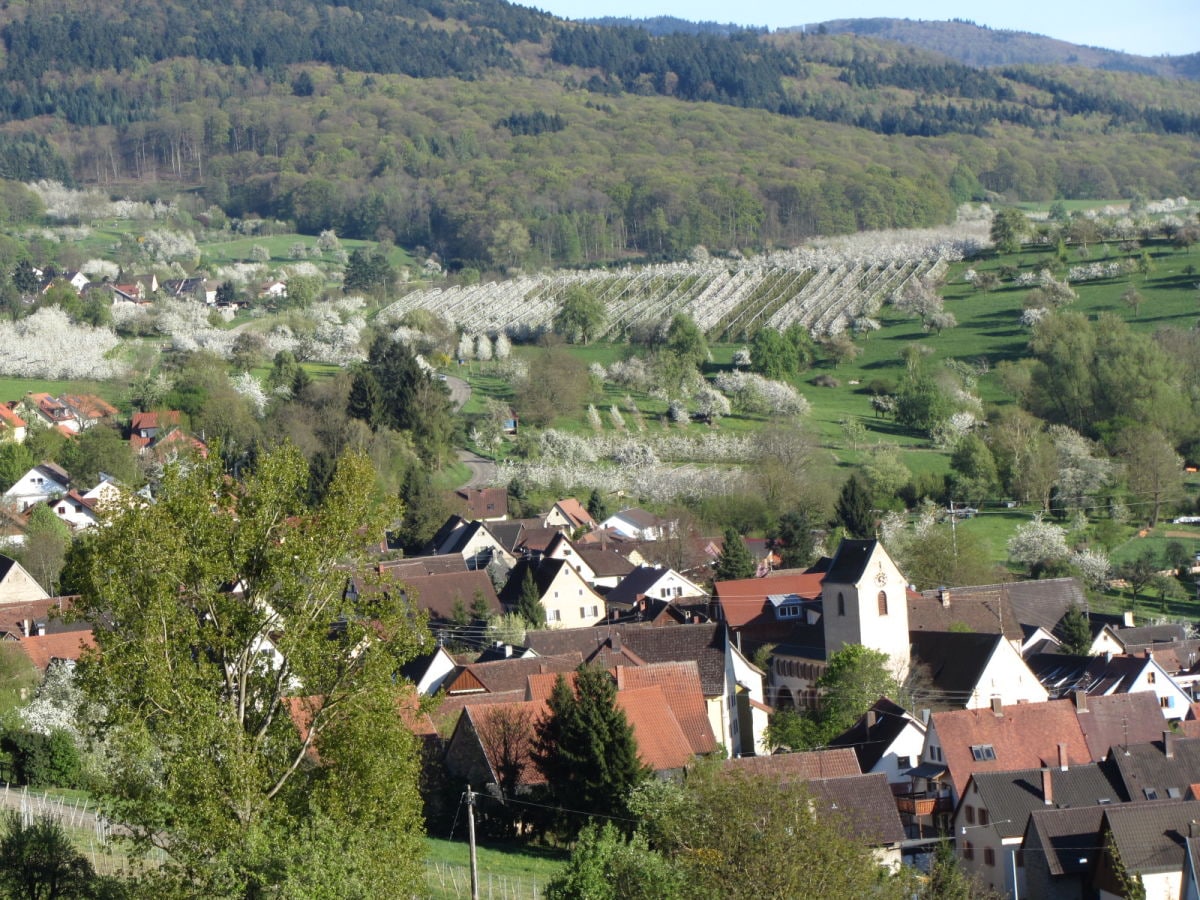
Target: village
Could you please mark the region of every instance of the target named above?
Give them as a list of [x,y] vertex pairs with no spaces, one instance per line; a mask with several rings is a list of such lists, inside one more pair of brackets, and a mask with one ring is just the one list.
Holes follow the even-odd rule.
[[[537,517],[513,518],[504,488],[454,491],[458,508],[420,555],[394,558],[383,539],[371,569],[345,573],[347,598],[397,591],[427,618],[434,645],[404,666],[411,696],[402,717],[424,746],[423,760],[457,792],[466,786],[496,800],[530,797],[547,779],[533,758],[534,724],[546,714],[556,680],[594,666],[614,681],[616,702],[632,730],[639,760],[660,779],[679,779],[702,758],[807,794],[824,815],[850,822],[850,831],[885,869],[926,868],[938,845],[950,840],[963,870],[999,895],[1014,897],[1125,896],[1131,876],[1153,897],[1195,897],[1200,846],[1200,704],[1193,704],[1200,640],[1184,625],[1141,625],[1130,615],[1087,614],[1087,594],[1075,577],[914,590],[878,540],[846,540],[809,568],[785,570],[773,542],[748,539],[740,549],[754,564],[750,578],[721,579],[722,539],[681,533],[676,522],[633,507],[596,520],[581,501],[567,496]],[[91,622],[70,616],[75,597],[50,595],[18,562],[0,556],[0,632],[42,673],[74,663],[94,642]],[[838,654],[855,646],[878,652],[898,692],[873,699],[850,727],[811,750],[783,746],[772,727],[772,718],[821,708],[819,683]],[[77,486],[60,466],[36,465],[4,494],[15,524],[38,504],[48,507],[74,532],[96,527],[124,490],[113,482]],[[22,416],[46,415],[60,428],[112,413],[97,397],[35,397],[1,408],[7,427],[19,430]],[[175,435],[169,415],[134,421],[131,445],[149,453]],[[1088,630],[1085,650],[1069,621],[1082,612]],[[195,437],[181,436],[191,452],[204,450]],[[257,648],[268,660],[280,652],[269,645]]]

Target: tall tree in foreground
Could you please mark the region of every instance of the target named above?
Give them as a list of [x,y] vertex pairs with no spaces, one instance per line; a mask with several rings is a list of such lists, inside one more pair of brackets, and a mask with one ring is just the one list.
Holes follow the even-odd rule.
[[576,670],[573,687],[562,674],[557,678],[549,699],[546,713],[535,724],[533,760],[548,782],[549,796],[553,804],[567,811],[559,824],[564,833],[574,836],[584,824],[579,813],[621,818],[628,817],[627,801],[630,791],[650,775],[650,769],[639,760],[634,735],[623,710],[616,704],[616,683],[605,669],[585,665]]
[[384,527],[371,494],[375,478],[365,456],[343,456],[319,507],[306,506],[307,466],[296,448],[286,445],[260,457],[253,472],[240,482],[225,478],[216,456],[168,471],[155,504],[133,503],[114,514],[108,527],[92,530],[71,560],[79,615],[95,623],[97,650],[80,664],[84,690],[106,707],[109,744],[120,748],[103,799],[111,818],[128,825],[135,845],[166,850],[166,863],[148,877],[161,880],[164,894],[178,887],[207,897],[304,896],[403,896],[419,877],[422,847],[416,740],[398,716],[405,695],[393,676],[427,641],[427,632],[403,599],[379,591],[345,597],[346,566],[356,564]]
[[866,539],[874,536],[875,517],[873,509],[873,500],[869,486],[861,475],[855,472],[846,481],[838,498],[836,506],[837,521],[845,528],[849,536],[860,539]]

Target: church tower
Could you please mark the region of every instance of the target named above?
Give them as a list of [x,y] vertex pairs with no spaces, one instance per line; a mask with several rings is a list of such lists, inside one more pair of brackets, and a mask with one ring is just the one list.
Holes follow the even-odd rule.
[[907,674],[910,661],[910,643],[907,610],[907,585],[905,579],[880,543],[875,540],[844,540],[840,545],[822,582],[822,613],[826,658],[847,644],[859,644],[889,655],[893,674],[901,681]]

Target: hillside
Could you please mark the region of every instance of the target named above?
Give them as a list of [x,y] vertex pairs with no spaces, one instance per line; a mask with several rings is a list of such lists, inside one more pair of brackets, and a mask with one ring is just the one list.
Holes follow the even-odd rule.
[[991,29],[964,20],[942,21],[925,21],[895,18],[834,19],[803,26],[806,32],[822,31],[832,34],[848,34],[895,42],[938,53],[970,66],[997,67],[1016,65],[1066,65],[1171,78],[1200,79],[1200,53],[1178,56],[1147,57],[1101,48],[1080,45],[1029,32]]
[[1191,164],[1200,127],[1200,90],[1192,83],[1114,72],[1092,83],[1070,67],[1016,67],[984,72],[915,48],[851,35],[673,34],[656,37],[638,28],[577,25],[498,0],[356,0],[340,5],[304,0],[245,0],[236,4],[87,0],[0,9],[0,175],[23,180],[52,177],[148,198],[192,190],[193,215],[280,218],[308,235],[332,228],[345,237],[387,241],[435,252],[454,269],[513,270],[556,264],[579,266],[632,258],[679,259],[698,244],[719,252],[793,245],[811,235],[944,224],[963,201],[1185,195],[1200,192],[1200,173]]

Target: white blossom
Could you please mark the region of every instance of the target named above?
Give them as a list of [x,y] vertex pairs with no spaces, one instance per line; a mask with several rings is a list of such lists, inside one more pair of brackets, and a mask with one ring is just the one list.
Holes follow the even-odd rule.
[[1066,531],[1062,527],[1043,521],[1039,515],[1033,520],[1018,527],[1007,543],[1007,554],[1010,560],[1031,568],[1043,564],[1065,559],[1069,553],[1066,541]]
[[108,379],[122,374],[126,367],[114,352],[121,342],[112,329],[73,323],[65,311],[55,306],[40,308],[31,315],[15,322],[0,320],[0,373],[18,377],[57,379]]

